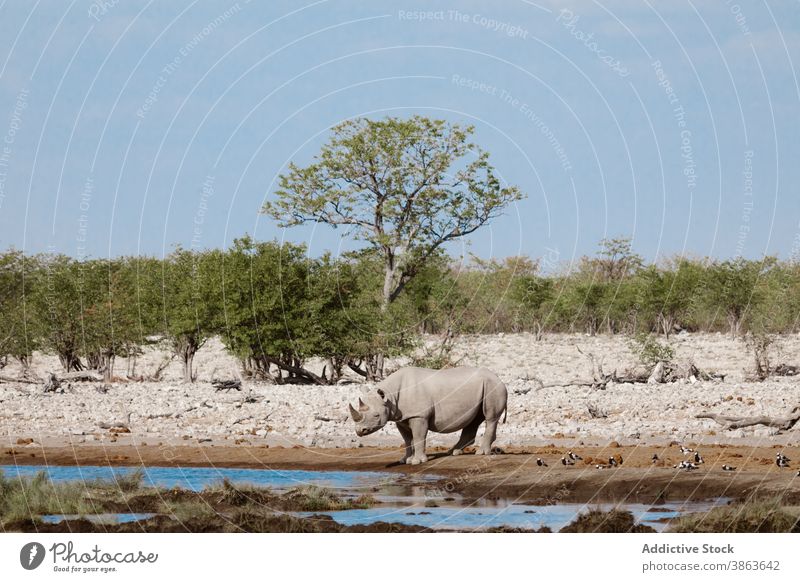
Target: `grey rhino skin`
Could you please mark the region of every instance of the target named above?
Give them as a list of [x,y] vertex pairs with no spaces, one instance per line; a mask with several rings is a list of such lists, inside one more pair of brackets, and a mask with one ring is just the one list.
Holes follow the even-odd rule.
[[449,433],[462,430],[459,440],[449,452],[455,455],[461,454],[464,448],[473,443],[480,424],[485,421],[487,426],[476,455],[489,455],[496,436],[497,425],[507,406],[507,389],[500,379],[492,372],[484,368],[461,367],[441,370],[408,367],[399,370],[381,382],[359,402],[358,410],[349,405],[351,415],[356,424],[356,434],[363,437],[380,429],[389,421],[395,421],[405,444],[405,454],[400,461],[414,465],[428,461],[425,451],[428,430],[440,433]]

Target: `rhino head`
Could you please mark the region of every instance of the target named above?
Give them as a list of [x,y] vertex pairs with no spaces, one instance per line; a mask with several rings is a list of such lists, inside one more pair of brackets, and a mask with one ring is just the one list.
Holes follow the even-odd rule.
[[356,425],[356,434],[361,437],[366,436],[382,428],[388,422],[390,415],[389,407],[383,390],[377,389],[376,391],[368,393],[363,400],[359,398],[358,405],[358,409],[354,408],[351,403],[349,406],[350,413]]

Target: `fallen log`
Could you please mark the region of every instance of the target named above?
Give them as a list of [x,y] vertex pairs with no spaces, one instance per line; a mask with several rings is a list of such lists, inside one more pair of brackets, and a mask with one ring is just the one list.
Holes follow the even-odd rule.
[[[562,382],[550,382],[546,383],[536,377],[531,377],[530,381],[536,382],[538,391],[545,388],[564,388],[576,386],[592,387],[596,385],[593,380],[579,379],[573,379]],[[525,394],[531,390],[524,391],[520,391],[515,392],[519,394]]]
[[761,425],[776,428],[780,431],[787,431],[793,428],[796,423],[800,420],[800,406],[793,408],[789,416],[781,417],[771,417],[766,415],[751,417],[740,417],[708,413],[696,415],[697,419],[710,419],[724,426],[725,430],[733,430],[752,426]]
[[231,380],[212,380],[212,385],[218,393],[223,390],[232,390],[241,391],[242,381],[237,379]]
[[778,376],[795,376],[800,374],[800,366],[785,364],[781,363],[772,370],[772,374]]
[[17,378],[8,376],[0,375],[0,382],[11,383],[16,383],[37,384],[42,381],[39,379],[34,379],[22,377]]
[[[94,370],[82,370],[80,371],[75,371],[58,375],[57,377],[59,381],[71,380],[78,381],[99,381],[103,380],[103,375]],[[57,375],[53,374],[51,375],[55,376]]]

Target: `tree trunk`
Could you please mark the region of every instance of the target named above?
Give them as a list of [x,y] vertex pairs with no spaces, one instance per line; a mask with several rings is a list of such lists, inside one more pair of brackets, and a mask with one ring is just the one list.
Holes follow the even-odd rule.
[[59,359],[62,366],[66,372],[77,371],[83,370],[83,366],[80,361],[79,357],[74,353],[70,351],[59,353]]
[[383,359],[382,355],[371,354],[366,356],[363,363],[363,367],[365,379],[369,382],[373,382],[382,379],[379,375],[379,359]]
[[[381,304],[381,313],[385,315],[391,302],[394,291],[396,271],[394,264],[394,258],[387,258],[387,264],[385,268],[382,303]],[[374,366],[370,366],[368,361],[366,362],[367,378],[368,381],[379,380],[383,378],[384,372],[385,354],[382,352],[375,355]]]
[[106,353],[101,355],[101,362],[100,371],[102,372],[104,381],[108,383],[112,381],[113,375],[113,371],[115,359],[115,355],[110,353]]
[[738,312],[734,311],[728,311],[728,319],[730,331],[731,335],[734,339],[739,336],[742,320],[741,316]]
[[195,379],[192,369],[193,367],[193,361],[196,351],[192,349],[188,349],[183,352],[182,356],[183,362],[183,371],[184,381],[189,383],[193,383]]
[[537,342],[542,340],[543,332],[543,325],[539,321],[534,321],[532,328],[534,333],[534,337]]
[[335,385],[341,379],[343,364],[343,360],[335,357],[331,357],[326,360],[325,368],[323,370],[322,378],[326,380],[328,384]]
[[16,356],[16,358],[23,369],[23,374],[30,370],[31,366],[31,359],[32,359],[30,354],[21,354]]
[[135,377],[137,360],[137,356],[134,352],[134,354],[130,355],[129,356],[127,364],[127,371],[126,375],[130,378]]
[[175,350],[178,356],[180,356],[183,366],[183,377],[185,382],[192,383],[195,381],[195,377],[193,373],[193,363],[194,357],[199,348],[198,342],[192,337],[183,337],[178,340],[175,345]]
[[669,338],[670,335],[674,326],[674,317],[670,316],[660,313],[658,316],[659,325],[665,338]]

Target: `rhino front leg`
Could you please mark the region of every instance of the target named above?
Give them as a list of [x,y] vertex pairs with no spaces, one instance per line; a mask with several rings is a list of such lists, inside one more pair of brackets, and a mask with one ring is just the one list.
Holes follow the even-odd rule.
[[481,441],[481,444],[475,455],[491,455],[492,445],[496,437],[496,431],[499,419],[489,420],[487,418],[485,431]]
[[405,449],[405,455],[400,459],[400,463],[409,463],[413,453],[413,435],[411,429],[405,422],[397,423],[397,427],[404,441]]
[[462,430],[460,437],[457,443],[450,449],[449,453],[453,455],[460,455],[463,453],[463,449],[473,444],[475,440],[476,433],[480,425],[483,421],[483,416],[479,415],[468,425]]
[[413,418],[408,420],[410,429],[412,433],[413,446],[413,456],[405,462],[414,465],[426,462],[428,458],[425,453],[426,440],[428,429],[428,423],[426,419],[420,418]]

